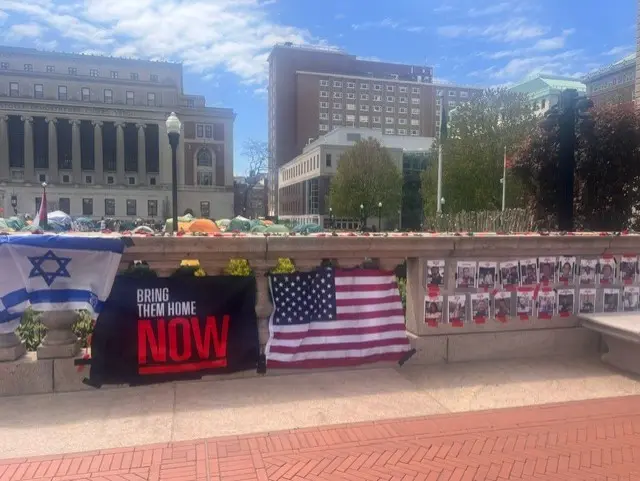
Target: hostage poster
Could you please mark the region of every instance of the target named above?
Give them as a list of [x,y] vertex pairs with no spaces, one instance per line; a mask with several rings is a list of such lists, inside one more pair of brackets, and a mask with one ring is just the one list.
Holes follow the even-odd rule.
[[256,368],[259,355],[259,343],[255,309],[255,279],[251,277],[228,276],[164,278],[134,278],[118,276],[103,310],[98,317],[91,342],[90,378],[85,382],[98,388],[103,384],[142,384],[180,379],[196,379],[206,374],[220,374]]

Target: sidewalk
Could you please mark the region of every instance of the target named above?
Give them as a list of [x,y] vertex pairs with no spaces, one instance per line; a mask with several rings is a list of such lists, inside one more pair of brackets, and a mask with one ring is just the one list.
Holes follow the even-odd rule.
[[144,480],[187,481],[345,480],[350,481],[373,480],[548,480],[640,480],[640,396],[623,397],[540,406],[315,428],[176,443],[170,443],[76,454],[0,462],[0,480],[43,480],[140,481]]

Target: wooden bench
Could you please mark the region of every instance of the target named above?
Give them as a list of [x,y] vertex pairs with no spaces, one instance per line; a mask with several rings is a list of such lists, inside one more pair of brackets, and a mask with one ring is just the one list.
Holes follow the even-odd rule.
[[599,332],[602,336],[608,350],[602,357],[602,361],[624,371],[640,374],[640,313],[610,313],[606,314],[579,314],[583,327]]

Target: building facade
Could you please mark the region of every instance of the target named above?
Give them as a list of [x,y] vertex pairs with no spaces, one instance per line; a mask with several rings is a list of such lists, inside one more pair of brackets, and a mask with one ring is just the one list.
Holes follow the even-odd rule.
[[585,84],[575,78],[542,74],[536,76],[528,78],[509,88],[510,91],[514,92],[527,94],[532,102],[532,106],[536,114],[542,116],[552,107],[558,104],[562,90],[573,89],[577,90],[579,95],[583,95],[587,92]]
[[41,183],[46,182],[49,210],[62,210],[73,216],[125,218],[166,218],[171,212],[172,162],[165,121],[170,112],[175,111],[183,124],[177,154],[178,178],[178,208],[180,213],[189,208],[202,217],[230,217],[233,213],[233,126],[235,115],[231,109],[206,107],[204,97],[184,94],[181,64],[85,55],[44,52],[33,49],[0,47],[0,206],[6,215],[36,212],[42,195]]
[[[330,207],[327,202],[331,179],[336,173],[341,157],[354,143],[367,138],[376,138],[382,146],[388,149],[392,159],[399,171],[403,171],[403,156],[405,152],[429,152],[434,141],[433,137],[405,136],[386,134],[375,128],[339,127],[305,146],[302,153],[289,162],[280,167],[278,176],[279,193],[278,197],[280,218],[300,223],[315,223],[328,226]],[[336,227],[340,229],[355,229],[359,223],[359,219],[335,219]]]
[[636,54],[632,54],[612,64],[589,74],[583,80],[587,88],[587,95],[591,98],[595,105],[618,104],[632,103],[635,99],[636,91]]

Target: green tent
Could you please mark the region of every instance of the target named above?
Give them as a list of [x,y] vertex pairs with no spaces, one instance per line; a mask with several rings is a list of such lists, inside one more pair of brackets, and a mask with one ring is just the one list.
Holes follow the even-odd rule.
[[232,231],[243,232],[250,232],[252,226],[250,220],[242,216],[238,216],[232,219],[227,229],[228,232],[234,232]]
[[267,227],[265,232],[268,233],[289,233],[289,229],[284,225],[278,224],[274,224],[272,225]]
[[267,231],[267,226],[258,224],[251,228],[251,233],[263,233]]
[[23,229],[26,225],[24,221],[20,218],[15,216],[13,216],[6,220],[6,222],[8,227],[15,230],[15,231],[19,231]]
[[5,230],[9,230],[10,228],[7,223],[6,219],[2,218],[0,218],[0,231]]

